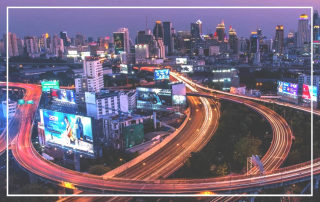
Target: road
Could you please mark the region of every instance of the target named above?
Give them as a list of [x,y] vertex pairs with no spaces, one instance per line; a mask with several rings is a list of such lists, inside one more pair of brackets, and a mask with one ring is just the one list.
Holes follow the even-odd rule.
[[[242,175],[218,178],[181,180],[156,180],[150,179],[156,176],[162,176],[169,171],[162,169],[151,175],[153,177],[145,177],[146,173],[140,170],[135,179],[125,179],[116,177],[104,179],[102,177],[78,172],[66,169],[47,161],[38,154],[34,149],[31,142],[31,124],[36,110],[35,105],[24,105],[21,109],[23,119],[19,125],[17,137],[13,142],[12,149],[13,155],[20,164],[31,172],[43,177],[59,183],[66,182],[70,182],[79,187],[113,191],[119,193],[197,193],[208,190],[213,191],[232,190],[249,187],[262,186],[281,182],[294,179],[299,179],[303,177],[310,176],[310,165],[300,164],[295,167],[288,168],[266,172],[264,176],[256,175]],[[33,94],[35,102],[37,101],[35,97],[39,96],[36,89],[40,87],[36,87],[31,91],[27,89],[26,95],[31,96],[29,93]],[[158,165],[153,166],[146,162],[140,165],[145,167],[150,166],[155,170],[159,169]],[[319,160],[315,165],[314,173],[320,173]],[[206,113],[208,109],[204,106],[208,104],[203,103],[205,110],[196,110],[195,113]],[[127,174],[120,173],[119,176],[129,176],[133,171],[128,170]],[[277,145],[282,148],[280,138]],[[169,168],[173,166],[175,162],[171,162],[168,167]],[[190,102],[196,104],[196,98]],[[274,131],[279,126],[273,126]],[[177,143],[175,146],[179,148],[180,144]],[[134,166],[130,169],[137,170]],[[253,103],[246,103],[251,106]],[[194,131],[188,131],[186,132],[193,133]],[[159,162],[162,159],[156,158]],[[192,117],[190,121],[195,121]],[[202,128],[198,128],[201,133]],[[271,164],[270,167],[276,166]],[[200,135],[200,132],[195,134]],[[155,161],[151,159],[150,162]]]

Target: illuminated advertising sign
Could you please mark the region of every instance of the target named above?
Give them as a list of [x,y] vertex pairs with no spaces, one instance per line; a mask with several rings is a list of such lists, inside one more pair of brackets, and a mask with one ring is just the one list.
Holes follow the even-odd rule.
[[120,73],[127,74],[128,74],[128,68],[126,64],[120,64]]
[[115,54],[121,54],[119,53],[124,52],[124,33],[115,33],[113,34],[114,40],[114,46]]
[[68,148],[69,149],[73,149],[84,152],[90,154],[94,153],[93,147],[93,143],[92,128],[91,118],[72,114],[68,114],[60,112],[43,109],[41,109],[40,112],[41,121],[44,125],[45,141],[46,143],[60,145]]
[[173,105],[186,105],[186,96],[180,95],[173,95],[172,98]]
[[181,73],[192,73],[193,71],[193,65],[181,65]]
[[54,100],[58,100],[59,101],[73,103],[74,105],[75,101],[75,94],[73,90],[59,89],[51,89],[51,95]]
[[88,57],[91,56],[90,52],[86,51],[87,52],[81,52],[81,59],[83,60],[86,58],[84,57]]
[[183,64],[183,65],[187,64],[187,58],[176,58],[176,64]]
[[303,84],[303,88],[302,97],[304,100],[317,102],[317,90],[318,90],[316,86],[312,86]]
[[60,89],[59,84],[59,80],[52,80],[50,81],[41,81],[42,91],[43,92],[50,92],[50,89]]
[[298,84],[286,82],[280,81],[278,81],[278,93],[281,95],[289,95],[290,97],[297,98],[298,92]]
[[140,87],[136,89],[137,93],[137,108],[140,109],[160,110],[167,110],[169,106],[172,106],[172,93],[171,89],[167,89],[149,88],[144,88]]
[[165,79],[169,80],[170,76],[170,70],[168,69],[155,69],[154,72],[154,79],[157,80],[161,80]]

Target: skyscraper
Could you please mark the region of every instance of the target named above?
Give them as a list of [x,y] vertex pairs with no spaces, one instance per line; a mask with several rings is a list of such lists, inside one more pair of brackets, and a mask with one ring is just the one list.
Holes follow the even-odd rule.
[[161,38],[163,39],[164,37],[164,32],[163,25],[161,21],[156,21],[155,27],[154,27],[153,31],[153,35],[154,35],[156,39]]
[[259,50],[259,42],[257,32],[251,32],[250,41],[250,53],[257,53]]
[[310,34],[309,19],[308,15],[304,14],[303,14],[301,15],[300,15],[298,23],[297,41],[297,47],[300,48],[306,43],[310,43],[311,39],[310,41]]
[[199,39],[201,37],[202,33],[202,22],[199,20],[195,21],[197,22],[191,23],[191,37],[197,39]]
[[274,48],[276,53],[283,54],[284,48],[284,29],[283,25],[277,25],[276,27],[276,31],[274,43]]
[[[8,36],[8,43],[9,55],[7,56],[11,57],[15,56],[19,56],[19,54],[17,42],[17,38],[15,33],[10,33],[9,31]],[[4,41],[5,43],[6,45],[6,40]],[[3,38],[6,39],[6,36]]]
[[230,26],[229,31],[229,45],[230,49],[233,54],[238,54],[238,39],[236,31]]
[[69,37],[67,36],[67,32],[63,31],[60,32],[60,37],[63,41],[63,43],[65,47],[69,46],[71,42],[70,41]]
[[119,34],[120,33],[124,33],[124,50],[128,55],[130,52],[130,41],[129,32],[128,28],[122,28],[118,29]]
[[221,23],[217,25],[216,30],[217,35],[218,39],[219,42],[223,42],[225,38],[225,25],[223,20]]
[[173,34],[172,23],[170,22],[163,22],[164,34],[164,44],[167,48],[167,52],[168,54],[172,54],[174,47]]

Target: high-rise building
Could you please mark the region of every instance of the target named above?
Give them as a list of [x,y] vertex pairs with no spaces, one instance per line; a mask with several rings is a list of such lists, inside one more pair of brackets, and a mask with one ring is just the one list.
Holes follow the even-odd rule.
[[122,52],[126,52],[128,55],[130,52],[130,41],[128,28],[121,28],[117,30],[119,31],[113,33],[113,38],[114,44],[115,54],[120,54]]
[[284,48],[284,29],[283,25],[277,25],[276,27],[276,31],[274,43],[274,48],[276,53],[283,54]]
[[78,78],[75,79],[75,84],[76,92],[80,94],[86,92],[86,91],[91,92],[99,92],[104,86],[103,75],[103,71],[101,61],[93,57],[86,57],[84,61],[83,62],[83,73],[82,77]]
[[[9,31],[8,36],[8,44],[9,54],[8,56],[10,57],[19,56],[19,54],[17,42],[17,38],[15,33],[10,33]],[[5,45],[6,43],[6,34],[4,38],[5,40]]]
[[161,21],[156,21],[156,22],[155,26],[153,30],[153,34],[156,39],[161,38],[163,39],[164,37],[164,32],[163,25]]
[[64,47],[66,47],[70,46],[71,42],[69,37],[67,36],[67,32],[63,31],[60,32],[60,37],[63,41]]
[[165,59],[165,48],[164,44],[163,39],[159,38],[157,39],[156,39],[159,52],[158,57],[161,58]]
[[63,40],[56,35],[54,35],[51,42],[52,54],[58,57],[62,57],[62,55],[64,52],[64,47]]
[[149,58],[149,45],[147,44],[136,44],[135,47],[135,58],[136,64],[143,64],[147,62],[147,58]]
[[172,23],[170,22],[163,22],[164,34],[164,44],[167,48],[167,54],[172,54],[174,48],[173,33]]
[[129,92],[121,91],[106,91],[104,90],[100,92],[85,92],[85,100],[87,112],[88,115],[97,118],[95,119],[99,119],[106,115],[119,114],[132,112],[135,107],[136,103],[136,96],[135,91],[127,91]]
[[39,53],[39,48],[38,41],[36,37],[32,37],[28,36],[24,38],[25,43],[26,51],[29,56],[31,56],[35,54]]
[[229,31],[229,45],[230,49],[233,54],[238,54],[239,49],[238,44],[238,39],[236,31],[230,26]]
[[201,38],[202,32],[202,22],[199,20],[195,21],[197,22],[191,23],[191,37],[195,39],[197,39]]
[[223,42],[225,38],[225,25],[223,20],[221,23],[217,25],[216,30],[217,35],[218,39],[219,42]]
[[130,53],[130,41],[129,32],[128,28],[121,28],[117,30],[119,31],[117,32],[124,33],[124,50],[126,53]]
[[76,34],[75,37],[75,43],[74,41],[76,47],[77,46],[81,46],[85,45],[86,41],[85,43],[85,36],[81,34]]
[[310,43],[311,39],[309,38],[311,37],[309,23],[309,19],[308,15],[304,14],[303,14],[301,15],[300,15],[298,23],[297,41],[297,46],[298,48],[302,48],[303,47],[305,43]]
[[259,42],[257,32],[251,32],[250,41],[250,53],[257,53],[259,50]]

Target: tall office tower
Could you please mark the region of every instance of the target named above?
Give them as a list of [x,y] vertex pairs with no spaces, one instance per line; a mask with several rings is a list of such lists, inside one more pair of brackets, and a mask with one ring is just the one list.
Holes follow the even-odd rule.
[[221,23],[217,25],[216,30],[217,35],[218,39],[219,42],[223,42],[225,38],[225,25],[223,20]]
[[86,57],[84,61],[83,62],[83,76],[80,78],[76,78],[75,80],[75,84],[76,92],[79,93],[84,93],[85,91],[92,92],[99,92],[104,86],[103,75],[103,71],[101,61],[93,57]]
[[75,37],[75,46],[81,46],[85,45],[85,36],[81,34],[76,34]]
[[[19,56],[18,46],[17,43],[17,39],[16,34],[12,33],[9,32],[8,35],[8,44],[9,54],[8,56],[10,57]],[[5,45],[6,43],[6,37],[4,37],[5,41]]]
[[259,42],[257,32],[251,32],[250,41],[250,53],[257,53],[259,50]]
[[310,43],[311,39],[310,41],[310,34],[309,19],[308,15],[304,14],[301,14],[298,23],[297,41],[297,46],[298,48],[302,48],[303,47],[305,43]]
[[68,33],[64,31],[62,32],[61,30],[60,35],[60,37],[63,41],[64,47],[67,47],[71,45],[71,41],[67,34]]
[[54,35],[51,42],[52,54],[55,54],[53,55],[61,57],[64,52],[64,47],[63,40],[56,35]]
[[147,44],[136,44],[135,47],[135,60],[136,64],[143,64],[147,62],[147,58],[149,58],[149,45]]
[[118,33],[123,33],[124,35],[124,50],[128,55],[130,52],[130,41],[129,32],[128,28],[120,28],[119,30],[118,28]]
[[251,32],[250,41],[250,49],[251,57],[253,64],[260,64],[260,48],[258,36],[257,32]]
[[195,21],[197,22],[191,23],[191,37],[195,39],[197,39],[201,38],[202,32],[202,22],[199,20]]
[[151,32],[151,30],[146,30],[142,31],[138,31],[138,34],[136,38],[136,44],[147,44],[151,43],[152,39],[153,41],[153,36]]
[[239,50],[238,45],[238,39],[236,31],[230,26],[229,31],[229,45],[230,49],[233,54],[238,54]]
[[156,21],[156,22],[155,26],[153,30],[153,34],[156,39],[161,38],[163,39],[164,37],[164,32],[163,25],[161,21]]
[[162,38],[157,38],[159,39],[156,39],[157,43],[158,51],[159,49],[158,57],[161,58],[165,59],[165,46]]
[[283,54],[284,48],[284,29],[283,25],[277,25],[276,27],[276,31],[274,43],[274,48],[276,53]]
[[167,48],[167,52],[169,55],[172,54],[174,48],[173,33],[172,23],[170,22],[163,22],[164,34],[164,44]]

